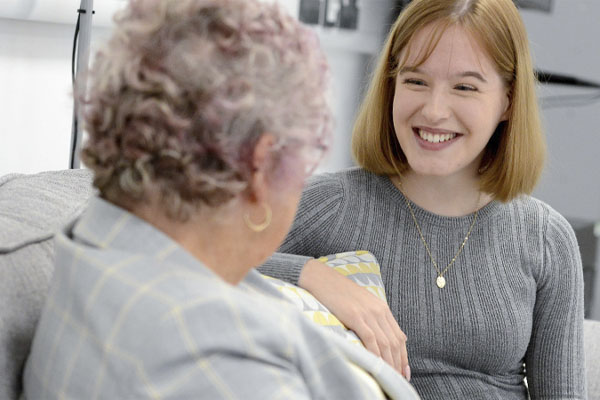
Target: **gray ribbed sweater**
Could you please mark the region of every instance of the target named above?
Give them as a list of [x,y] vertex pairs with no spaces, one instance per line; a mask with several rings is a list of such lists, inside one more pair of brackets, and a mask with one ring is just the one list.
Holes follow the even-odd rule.
[[[506,204],[494,201],[481,209],[467,245],[445,276],[448,285],[440,290],[435,283],[437,274],[422,244],[401,192],[396,189],[389,179],[356,168],[335,173],[317,176],[310,180],[304,192],[294,224],[280,251],[260,268],[261,272],[296,283],[302,267],[308,258],[352,250],[369,250],[378,258],[390,308],[406,335],[413,384],[423,399],[527,399],[527,390],[522,378],[527,377],[531,399],[585,399],[585,388],[582,323],[583,319],[583,283],[581,261],[573,230],[562,216],[541,201],[525,196]],[[413,204],[416,217],[438,265],[445,267],[457,251],[474,217],[444,217],[433,214]]]

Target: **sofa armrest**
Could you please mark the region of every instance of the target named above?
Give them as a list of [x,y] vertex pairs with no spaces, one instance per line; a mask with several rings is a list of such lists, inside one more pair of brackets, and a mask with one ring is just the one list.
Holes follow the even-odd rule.
[[600,321],[586,320],[584,322],[584,335],[586,366],[586,372],[588,396],[588,400],[600,400]]
[[88,170],[67,170],[40,173],[31,175],[13,174],[0,177],[0,305],[0,389],[0,399],[16,399],[20,395],[22,370],[45,299],[53,268],[54,245],[52,239],[55,232],[82,210],[93,191],[91,183],[93,174]]

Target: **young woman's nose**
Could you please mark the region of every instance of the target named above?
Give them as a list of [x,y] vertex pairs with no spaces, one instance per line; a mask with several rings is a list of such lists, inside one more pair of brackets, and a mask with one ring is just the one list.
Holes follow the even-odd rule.
[[441,90],[431,90],[428,94],[425,100],[422,110],[422,115],[426,118],[427,122],[433,123],[437,123],[444,120],[448,118],[450,113],[448,99],[445,93]]

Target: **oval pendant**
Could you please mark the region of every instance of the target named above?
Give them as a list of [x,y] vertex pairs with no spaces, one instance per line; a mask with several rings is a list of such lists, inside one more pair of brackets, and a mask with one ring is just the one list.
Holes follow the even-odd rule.
[[441,288],[445,287],[446,283],[446,281],[444,277],[442,276],[438,276],[436,280],[436,283],[439,288]]

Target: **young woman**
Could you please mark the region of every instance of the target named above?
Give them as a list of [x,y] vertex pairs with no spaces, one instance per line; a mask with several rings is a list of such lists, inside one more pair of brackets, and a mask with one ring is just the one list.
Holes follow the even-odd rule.
[[[403,372],[424,399],[584,399],[585,393],[582,341],[583,301],[582,269],[575,236],[568,222],[548,205],[529,196],[541,173],[545,149],[535,91],[535,79],[524,25],[512,0],[414,0],[406,7],[391,30],[354,128],[352,150],[359,167],[314,178],[305,190],[293,228],[278,253],[263,266],[261,271],[296,282],[310,291],[362,338],[364,345]],[[353,249],[369,250],[379,259],[389,307],[343,277],[310,258]]]

